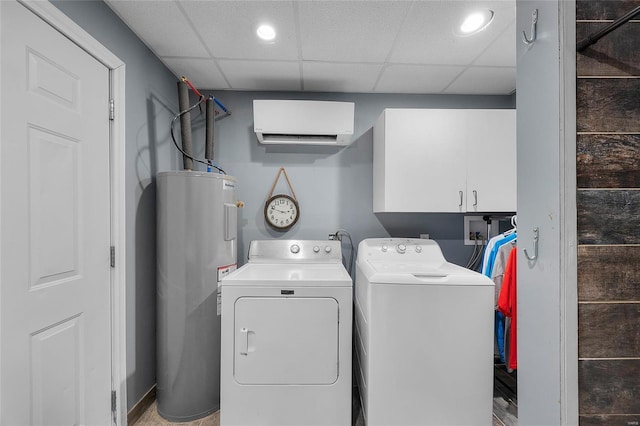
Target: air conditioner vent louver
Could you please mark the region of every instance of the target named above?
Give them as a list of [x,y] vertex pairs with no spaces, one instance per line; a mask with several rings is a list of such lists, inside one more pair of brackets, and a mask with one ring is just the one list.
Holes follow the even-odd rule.
[[267,144],[303,144],[337,146],[343,146],[352,143],[355,104],[350,102],[314,101],[284,100],[254,100],[254,130],[260,143]]
[[311,142],[322,144],[336,144],[338,138],[338,134],[328,135],[316,135],[294,134],[278,134],[262,133],[263,143],[313,143]]

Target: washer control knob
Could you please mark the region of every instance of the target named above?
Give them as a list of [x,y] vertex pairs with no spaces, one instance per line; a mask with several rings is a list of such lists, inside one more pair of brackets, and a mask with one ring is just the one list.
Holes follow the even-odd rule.
[[422,247],[418,245],[415,247],[415,251],[418,253],[421,253],[422,251]]
[[330,253],[332,249],[331,248],[330,246],[325,246],[325,251],[326,253]]
[[404,244],[398,244],[396,247],[397,252],[401,254],[404,254],[406,251],[406,245]]
[[320,252],[320,248],[319,246],[315,246],[314,245],[313,250],[315,253],[319,253]]
[[299,245],[295,244],[294,244],[290,247],[290,251],[295,254],[299,252],[300,250],[300,249]]
[[381,250],[383,252],[387,252],[388,248],[387,245],[382,245]]

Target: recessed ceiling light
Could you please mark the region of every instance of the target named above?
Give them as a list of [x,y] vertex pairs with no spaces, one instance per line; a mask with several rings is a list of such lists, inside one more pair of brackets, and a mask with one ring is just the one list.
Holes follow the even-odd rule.
[[460,35],[469,35],[474,34],[483,30],[490,24],[493,18],[494,14],[493,10],[485,9],[486,10],[476,11],[468,15],[460,26],[457,32]]
[[271,41],[275,39],[276,35],[276,34],[275,30],[273,26],[267,24],[263,24],[258,27],[256,32],[259,38],[266,41]]

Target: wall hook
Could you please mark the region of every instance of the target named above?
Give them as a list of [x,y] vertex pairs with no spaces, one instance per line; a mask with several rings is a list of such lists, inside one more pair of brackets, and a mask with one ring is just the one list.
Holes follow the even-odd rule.
[[538,257],[538,249],[539,231],[539,227],[538,229],[537,227],[533,229],[534,235],[533,244],[534,242],[534,255],[532,256],[529,255],[526,248],[524,248],[524,253],[526,257],[529,261],[533,261],[537,259]]
[[531,32],[531,36],[530,40],[527,36],[525,31],[523,29],[522,34],[523,41],[526,45],[530,45],[532,44],[536,41],[537,35],[537,27],[538,13],[538,9],[534,9],[532,15]]

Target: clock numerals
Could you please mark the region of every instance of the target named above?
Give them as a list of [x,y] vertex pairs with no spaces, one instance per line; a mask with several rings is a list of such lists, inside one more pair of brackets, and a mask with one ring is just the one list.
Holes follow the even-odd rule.
[[278,230],[284,231],[292,227],[297,221],[299,217],[299,209],[296,201],[292,198],[286,195],[277,195],[270,198],[265,206],[265,218],[268,224]]

